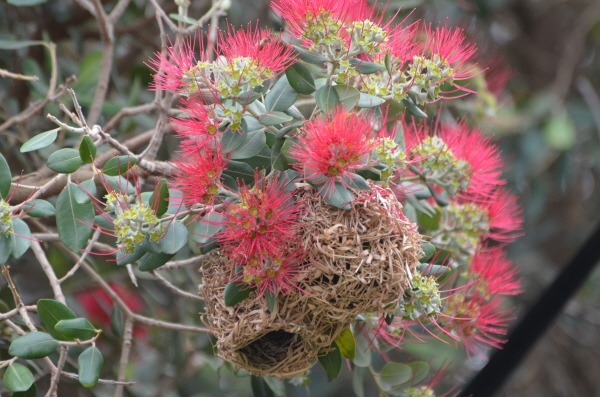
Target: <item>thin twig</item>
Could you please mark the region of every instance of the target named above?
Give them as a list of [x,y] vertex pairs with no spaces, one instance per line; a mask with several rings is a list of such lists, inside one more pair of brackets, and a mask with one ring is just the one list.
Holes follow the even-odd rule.
[[96,230],[89,241],[82,254],[80,258],[70,270],[61,278],[56,281],[59,285],[61,284],[75,273],[91,251],[93,247],[96,243],[101,234],[101,230]]
[[64,304],[67,304],[59,282],[53,269],[47,258],[43,249],[38,241],[33,240],[31,243],[31,248],[42,268],[42,269],[48,278],[56,300]]
[[[118,381],[123,382],[125,379],[125,375],[127,367],[129,360],[129,356],[132,344],[133,334],[133,330],[134,322],[133,317],[127,316],[125,320],[121,355],[119,364]],[[115,391],[114,397],[122,397],[124,388],[124,385],[118,385]]]
[[38,81],[39,77],[38,76],[34,76],[24,75],[16,73],[11,72],[5,69],[0,68],[0,76],[13,79],[31,81]]
[[62,345],[60,351],[59,359],[57,363],[57,369],[52,377],[50,386],[47,393],[46,393],[45,397],[56,397],[57,393],[58,383],[59,383],[62,370],[65,364],[68,351],[68,346]]
[[[5,265],[2,265],[2,274],[4,275],[8,282],[9,287],[11,291],[16,304],[16,307],[28,328],[33,332],[37,332],[37,328],[33,324],[30,319],[25,306],[14,284],[9,272],[9,266]],[[11,320],[5,320],[8,322]]]
[[174,293],[189,299],[200,301],[204,302],[204,298],[198,295],[192,294],[179,288],[160,275],[157,271],[153,270],[153,271],[149,272],[162,284]]
[[204,261],[208,258],[209,254],[202,255],[183,260],[175,261],[171,261],[155,270],[173,270],[182,268],[202,263]]
[[[20,315],[19,310],[16,308],[5,313],[1,313],[0,316],[0,321],[8,320],[9,319],[17,315]],[[29,311],[27,312],[37,313],[37,305],[28,305],[30,306],[25,306],[25,310]]]

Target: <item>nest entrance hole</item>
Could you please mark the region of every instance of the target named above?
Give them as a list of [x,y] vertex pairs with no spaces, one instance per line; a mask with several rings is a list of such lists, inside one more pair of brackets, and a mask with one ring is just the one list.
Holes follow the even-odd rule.
[[286,359],[290,355],[294,354],[297,350],[302,348],[303,341],[300,335],[282,330],[278,330],[269,332],[258,338],[244,347],[237,350],[237,352],[246,356],[249,363],[256,365],[271,365],[279,363]]

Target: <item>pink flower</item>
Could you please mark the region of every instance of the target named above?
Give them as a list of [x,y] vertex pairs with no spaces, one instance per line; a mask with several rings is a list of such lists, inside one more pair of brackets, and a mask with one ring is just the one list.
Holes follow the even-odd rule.
[[196,151],[210,141],[214,140],[224,132],[219,131],[220,119],[216,113],[216,107],[213,105],[209,105],[197,98],[193,97],[188,99],[182,99],[182,105],[180,108],[188,117],[172,118],[173,129],[178,133],[177,137],[183,138],[180,148],[183,153],[186,154]]
[[220,150],[212,150],[205,148],[201,148],[194,151],[188,151],[185,157],[176,159],[173,164],[175,168],[174,178],[171,184],[173,187],[182,191],[182,195],[181,199],[186,206],[191,206],[195,204],[202,204],[206,206],[210,206],[214,204],[214,200],[222,187],[221,178],[221,174],[228,164],[229,159],[223,156]]
[[433,182],[438,182],[452,195],[458,195],[462,197],[472,197],[489,198],[497,187],[505,183],[501,178],[501,171],[503,164],[498,147],[492,143],[490,137],[485,137],[479,129],[470,129],[464,120],[456,124],[443,123],[438,125],[437,131],[433,132],[424,123],[414,124],[404,123],[404,127],[407,153],[411,154],[414,161],[426,178]]
[[151,85],[151,89],[159,91],[164,90],[170,90],[176,92],[186,91],[187,85],[185,77],[189,72],[195,68],[197,61],[195,57],[194,44],[192,40],[188,39],[170,46],[165,49],[166,54],[164,55],[160,52],[155,53],[155,59],[151,59],[148,66],[155,72],[154,81]]
[[262,261],[268,258],[275,258],[281,255],[282,248],[295,238],[296,221],[299,215],[298,206],[277,178],[266,181],[257,179],[259,175],[255,175],[257,185],[251,188],[245,185],[240,186],[239,201],[226,203],[222,212],[224,229],[216,235],[224,253],[235,261],[248,261],[252,258]]
[[457,336],[464,347],[469,358],[474,355],[482,359],[486,359],[485,351],[489,348],[500,348],[505,341],[502,336],[506,334],[506,327],[509,320],[508,315],[511,311],[501,306],[501,298],[495,297],[490,300],[476,293],[469,294],[457,294],[447,300],[447,307],[444,313],[447,318],[445,329]]
[[330,115],[308,121],[303,128],[298,144],[294,146],[290,152],[291,157],[298,162],[294,166],[303,176],[307,180],[317,185],[323,185],[321,189],[329,194],[332,190],[336,181],[348,186],[347,177],[351,178],[358,167],[366,166],[371,152],[378,144],[373,135],[373,128],[369,119],[362,118],[353,113],[348,113],[339,107]]
[[489,200],[480,204],[487,212],[489,217],[490,231],[486,237],[495,241],[506,244],[514,241],[514,239],[522,234],[520,231],[522,227],[522,210],[517,202],[517,197],[512,194],[508,191],[504,189],[497,189]]
[[474,279],[478,279],[477,287],[482,294],[497,295],[515,295],[522,292],[521,285],[516,268],[512,262],[508,260],[501,246],[491,246],[484,245],[477,250],[471,260],[467,270],[468,277]]
[[219,53],[227,58],[227,62],[231,65],[241,58],[248,58],[250,63],[245,67],[249,70],[253,68],[253,72],[265,79],[275,76],[282,72],[289,66],[294,63],[296,56],[293,49],[284,43],[278,38],[269,29],[261,29],[248,25],[246,30],[236,30],[228,25],[228,30],[220,33],[218,40],[218,49]]

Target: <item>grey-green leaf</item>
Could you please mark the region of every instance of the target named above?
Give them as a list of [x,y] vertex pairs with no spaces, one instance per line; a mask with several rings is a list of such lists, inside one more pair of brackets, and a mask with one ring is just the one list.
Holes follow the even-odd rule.
[[38,315],[45,326],[49,334],[55,338],[61,340],[69,340],[71,339],[62,334],[55,329],[55,325],[62,320],[73,319],[77,318],[76,314],[64,304],[58,301],[50,299],[41,299],[37,301]]
[[32,151],[47,147],[55,141],[57,137],[58,132],[61,128],[57,128],[47,131],[43,132],[33,137],[23,144],[20,149],[20,152],[23,153]]
[[83,162],[90,164],[93,163],[96,156],[97,149],[92,140],[90,136],[84,135],[81,143],[79,149],[80,156]]
[[117,176],[125,173],[132,167],[136,164],[137,158],[128,156],[117,156],[110,159],[106,162],[102,169],[102,173],[109,176]]
[[65,149],[61,149],[51,154],[47,162],[47,166],[52,170],[58,173],[72,173],[78,170],[82,163],[78,150],[67,148]]
[[55,214],[55,209],[53,205],[49,202],[45,200],[39,199],[35,199],[26,203],[23,207],[23,211],[27,213],[28,216],[38,218],[53,215]]
[[235,281],[227,284],[224,291],[224,302],[226,306],[233,306],[249,297],[250,293],[257,289],[256,287],[252,287],[245,283]]
[[329,85],[323,85],[317,92],[315,96],[316,102],[320,109],[327,113],[331,113],[336,106],[339,102],[339,96],[336,90],[333,86]]
[[181,222],[173,221],[167,226],[166,231],[164,235],[160,240],[162,252],[166,254],[174,254],[178,252],[187,242],[188,230]]
[[271,149],[271,163],[273,168],[279,171],[285,171],[288,167],[287,161],[285,156],[281,150],[285,142],[285,139],[277,139],[273,145]]
[[422,111],[410,98],[411,97],[408,97],[404,99],[403,98],[402,102],[411,115],[412,115],[419,118],[427,118],[427,114]]
[[287,68],[285,72],[289,83],[295,91],[299,93],[308,95],[314,92],[316,89],[315,83],[310,72],[307,67],[297,61],[296,63]]
[[354,194],[349,190],[343,186],[340,182],[335,182],[335,184],[332,191],[328,192],[323,188],[319,190],[319,194],[325,199],[325,201],[337,208],[343,209],[347,210],[351,208],[351,203],[355,198]]
[[330,347],[334,349],[323,356],[319,356],[318,359],[321,364],[324,368],[328,376],[328,380],[330,381],[336,378],[339,374],[341,370],[342,362],[342,356],[339,348],[335,342]]
[[25,391],[14,392],[11,397],[36,397],[37,393],[37,388],[35,383],[33,383],[29,389]]
[[232,159],[229,163],[224,173],[225,174],[230,176],[236,180],[240,179],[244,181],[244,182],[248,184],[254,182],[254,171],[252,167],[245,163],[238,161],[233,161]]
[[9,235],[5,235],[4,233],[0,233],[0,264],[5,264],[10,256],[11,252],[11,241]]
[[260,131],[251,132],[246,134],[246,138],[243,144],[231,153],[231,159],[244,159],[252,157],[259,153],[265,147],[266,143],[266,136],[263,131],[259,130]]
[[14,340],[9,347],[9,354],[18,357],[25,359],[37,359],[46,357],[54,352],[59,345],[59,342],[53,338],[50,334],[43,332],[30,332]]
[[0,199],[7,199],[11,186],[11,172],[7,162],[0,152]]
[[376,376],[376,380],[379,385],[383,387],[384,391],[389,391],[395,386],[399,385],[406,382],[410,380],[412,375],[412,369],[408,365],[400,363],[388,362],[383,368],[378,376]]
[[149,202],[150,207],[154,210],[157,217],[160,217],[167,212],[169,201],[169,192],[167,182],[163,177],[155,187],[153,194],[150,198]]
[[358,108],[370,108],[378,106],[384,103],[386,101],[385,100],[376,96],[368,94],[362,93],[360,93],[360,98],[357,104]]
[[4,40],[0,40],[0,49],[5,50],[11,50],[23,48],[34,45],[40,45],[45,43],[42,41],[26,41]]
[[86,203],[91,202],[91,196],[94,196],[96,193],[96,186],[94,180],[90,179],[79,183],[76,187],[72,190],[75,201],[80,204],[84,204]]
[[298,53],[298,57],[302,60],[308,63],[315,64],[319,64],[321,65],[325,63],[327,59],[326,57],[319,53],[313,52],[297,46],[293,46],[296,52]]
[[15,392],[24,392],[30,389],[34,382],[34,377],[30,370],[26,367],[17,363],[13,363],[9,365],[4,375],[3,382],[4,386],[10,391]]
[[372,188],[371,187],[365,179],[361,176],[357,174],[351,173],[347,173],[349,174],[344,175],[343,179],[346,185],[350,188],[357,190],[369,190]]
[[79,368],[78,372],[79,378],[79,382],[85,387],[92,387],[97,384],[103,364],[103,358],[100,351],[95,346],[91,346],[80,354],[78,360]]
[[271,126],[281,124],[293,120],[293,117],[283,112],[277,111],[271,111],[261,115],[259,119],[260,123],[266,126]]
[[289,83],[286,75],[283,74],[267,95],[265,99],[265,106],[268,111],[285,111],[293,105],[299,96],[299,92],[295,91]]
[[194,230],[194,240],[200,244],[205,244],[216,234],[222,229],[224,216],[220,213],[214,211],[207,214],[196,226]]
[[77,318],[75,319],[71,319],[61,320],[55,325],[55,329],[62,334],[72,339],[77,339],[84,340],[92,338],[97,332],[93,325],[85,318]]
[[22,256],[27,250],[31,244],[31,233],[28,225],[22,220],[18,218],[12,219],[13,227],[13,232],[9,236],[11,243],[11,254],[14,258],[18,258]]
[[138,261],[138,269],[141,271],[148,271],[153,270],[167,263],[175,254],[157,253],[147,253]]
[[94,218],[94,206],[91,202],[83,203],[78,203],[74,196],[74,189],[80,189],[75,183],[69,183],[58,196],[56,207],[56,220],[59,237],[66,247],[75,252],[84,247],[92,232],[91,223]]
[[343,105],[346,110],[350,110],[354,108],[358,103],[360,99],[360,92],[356,88],[343,84],[339,84],[333,87],[338,95],[338,102]]
[[385,66],[380,64],[369,62],[357,58],[353,58],[348,61],[356,70],[358,72],[362,74],[371,74],[381,70],[385,68]]

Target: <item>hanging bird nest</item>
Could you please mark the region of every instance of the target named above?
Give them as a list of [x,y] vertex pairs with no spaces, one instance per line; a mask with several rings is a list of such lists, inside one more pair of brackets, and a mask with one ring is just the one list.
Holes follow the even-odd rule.
[[200,291],[206,301],[206,312],[203,320],[206,325],[217,338],[218,356],[240,367],[257,376],[274,376],[280,378],[290,378],[302,374],[315,363],[319,352],[329,347],[349,322],[339,323],[324,316],[322,311],[310,304],[307,295],[301,291],[278,296],[274,311],[269,311],[264,297],[252,292],[249,297],[233,306],[226,306],[224,300],[224,289],[231,279],[233,267],[227,257],[214,250],[202,270],[203,280]]
[[415,227],[401,212],[402,206],[391,192],[375,186],[372,190],[355,192],[357,197],[349,211],[335,208],[323,200],[314,189],[297,191],[295,198],[302,207],[302,216],[299,220],[298,243],[307,254],[304,258],[307,265],[300,271],[298,289],[288,294],[279,294],[273,312],[268,311],[265,297],[252,292],[248,298],[232,306],[226,306],[224,300],[225,287],[232,278],[234,266],[219,250],[213,251],[202,269],[203,281],[200,291],[206,301],[206,312],[202,320],[216,337],[220,357],[258,376],[271,376],[287,378],[302,374],[315,363],[320,352],[326,351],[343,330],[361,313],[394,311],[410,281],[421,256],[420,237]]
[[300,285],[311,297],[310,301],[314,306],[321,307],[328,317],[343,322],[359,314],[374,312],[382,313],[395,311],[397,303],[408,286],[423,254],[420,245],[421,236],[416,230],[416,226],[403,215],[402,206],[391,191],[375,186],[370,190],[355,192],[357,198],[348,210],[339,209],[330,205],[312,190],[298,192],[297,197],[303,208],[303,218],[299,220],[302,248],[308,252],[306,259],[314,269],[308,272]]

